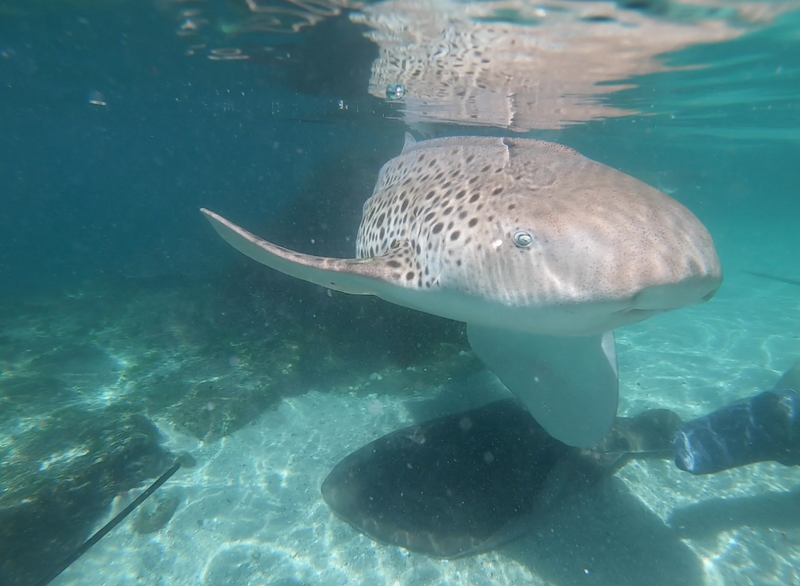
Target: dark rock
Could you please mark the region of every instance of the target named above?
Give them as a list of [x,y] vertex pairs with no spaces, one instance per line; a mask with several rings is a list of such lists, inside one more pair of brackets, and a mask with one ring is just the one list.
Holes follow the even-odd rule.
[[3,455],[2,468],[3,493],[0,498],[0,583],[4,586],[27,586],[47,574],[87,539],[117,494],[139,486],[145,480],[160,475],[172,463],[172,456],[158,445],[158,430],[142,415],[115,416],[107,413],[90,414],[76,409],[66,409],[53,418],[54,422],[24,443],[19,444]]

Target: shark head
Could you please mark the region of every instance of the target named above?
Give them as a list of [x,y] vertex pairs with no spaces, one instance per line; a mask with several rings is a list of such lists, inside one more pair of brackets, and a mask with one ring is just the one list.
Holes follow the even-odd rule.
[[380,258],[407,245],[409,253],[392,263],[391,278],[401,286],[427,293],[447,293],[445,303],[435,303],[435,295],[428,295],[432,307],[415,307],[472,324],[485,322],[535,333],[574,335],[606,331],[659,313],[710,299],[721,283],[721,268],[710,234],[692,213],[675,200],[628,175],[585,158],[573,150],[557,144],[532,140],[483,137],[457,137],[420,142],[408,140],[402,153],[382,167],[373,196],[366,202],[357,240],[357,258]]

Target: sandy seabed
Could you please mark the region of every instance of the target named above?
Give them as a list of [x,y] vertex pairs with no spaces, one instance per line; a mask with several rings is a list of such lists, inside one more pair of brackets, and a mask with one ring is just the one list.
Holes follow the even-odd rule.
[[[371,541],[334,516],[323,501],[318,487],[337,461],[368,442],[401,427],[500,398],[506,392],[489,372],[460,378],[455,374],[435,389],[425,389],[399,399],[389,394],[309,392],[286,400],[252,424],[219,441],[203,443],[174,429],[168,421],[158,421],[168,449],[189,451],[198,460],[195,468],[183,468],[144,506],[153,507],[167,497],[180,503],[168,525],[154,534],[137,534],[129,521],[119,526],[53,583],[62,586],[124,585],[281,586],[492,584],[615,585],[756,585],[800,584],[800,470],[769,462],[705,477],[693,477],[666,461],[633,461],[586,493],[567,494],[538,529],[500,550],[457,561],[434,560]],[[757,289],[728,286],[709,304],[662,316],[617,332],[621,380],[620,416],[655,407],[672,408],[685,419],[700,416],[731,401],[770,388],[800,356],[800,297],[795,286],[768,282]],[[134,492],[116,500],[109,518],[135,496]]]

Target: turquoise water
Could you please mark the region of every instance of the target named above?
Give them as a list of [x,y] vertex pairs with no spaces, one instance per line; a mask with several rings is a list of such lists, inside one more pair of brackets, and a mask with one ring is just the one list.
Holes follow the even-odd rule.
[[246,259],[221,241],[197,210],[207,206],[281,246],[321,256],[352,257],[361,212],[382,164],[401,152],[406,131],[420,139],[457,135],[529,137],[558,142],[662,190],[691,210],[709,228],[722,264],[725,280],[713,300],[617,329],[621,417],[665,407],[688,420],[769,388],[800,358],[800,129],[800,7],[792,3],[439,3],[391,2],[362,6],[315,3],[176,2],[0,3],[0,337],[0,585],[30,585],[129,503],[180,454],[185,466],[136,512],[54,580],[54,584],[334,585],[429,584],[795,584],[800,582],[800,512],[797,469],[767,462],[699,478],[680,471],[669,460],[633,460],[588,492],[567,490],[535,529],[497,551],[446,562],[374,542],[333,515],[320,496],[319,485],[337,462],[365,444],[396,429],[486,403],[508,392],[471,351],[463,325],[363,296],[350,296],[291,279]]

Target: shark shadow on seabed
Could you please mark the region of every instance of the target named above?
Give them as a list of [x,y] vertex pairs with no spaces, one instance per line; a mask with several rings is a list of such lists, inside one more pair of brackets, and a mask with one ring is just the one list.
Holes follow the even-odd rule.
[[[734,499],[711,499],[673,512],[667,523],[651,511],[613,473],[631,459],[673,460],[680,470],[702,476],[770,460],[789,466],[800,464],[800,391],[800,361],[792,366],[771,390],[732,403],[705,416],[684,423],[673,411],[652,409],[631,418],[616,418],[611,433],[592,449],[572,448],[549,436],[518,400],[508,398],[397,430],[358,449],[337,464],[321,486],[323,498],[334,512],[358,531],[379,542],[438,558],[455,559],[502,548],[502,553],[554,584],[584,584],[588,575],[601,584],[634,585],[704,584],[706,572],[699,558],[681,540],[708,537],[737,527],[790,528],[800,527],[800,500],[796,491]],[[452,384],[441,397],[427,402],[426,415],[469,400],[465,395],[487,396],[493,393],[486,380],[471,384],[464,380]]]
[[674,584],[702,585],[703,571],[698,558],[662,520],[645,508],[612,473],[630,457],[663,457],[680,419],[668,410],[654,410],[632,419],[618,419],[612,434],[598,449],[590,451],[569,447],[548,436],[518,401],[506,398],[484,406],[396,431],[357,450],[338,464],[322,484],[323,497],[336,514],[359,531],[380,542],[401,547],[435,558],[460,558],[502,548],[502,553],[555,584],[585,584],[588,575],[601,584],[670,586]]

